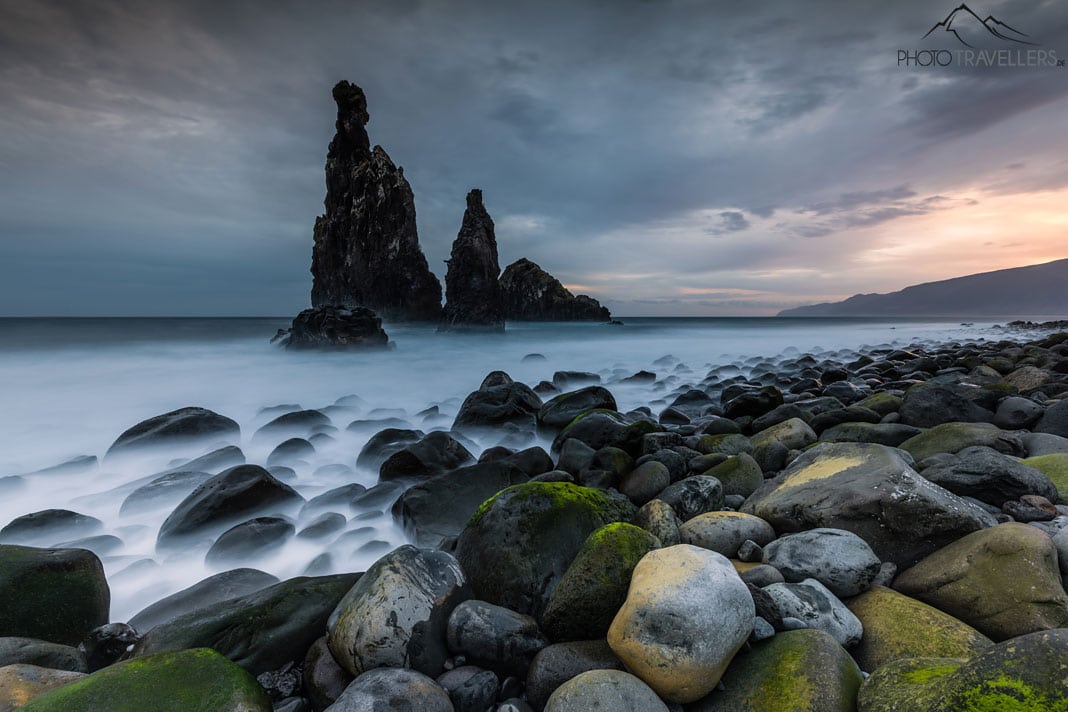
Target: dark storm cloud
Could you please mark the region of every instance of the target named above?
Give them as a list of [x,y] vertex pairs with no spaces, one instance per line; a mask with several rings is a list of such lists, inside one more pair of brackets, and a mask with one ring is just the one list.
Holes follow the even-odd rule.
[[[324,153],[334,127],[330,87],[344,77],[363,85],[370,101],[370,138],[385,147],[414,185],[423,248],[439,277],[459,224],[466,190],[481,186],[498,227],[502,263],[529,256],[570,283],[597,281],[604,295],[627,292],[628,275],[656,263],[644,285],[671,302],[674,274],[729,267],[733,287],[805,290],[807,277],[792,281],[763,272],[819,261],[823,270],[846,264],[861,247],[847,232],[961,204],[953,189],[989,164],[989,185],[1003,191],[1064,184],[1064,170],[1043,160],[1058,138],[1066,91],[1062,72],[924,74],[897,68],[894,54],[948,11],[917,0],[886,4],[764,2],[393,2],[181,2],[0,0],[0,310],[4,313],[293,313],[307,303],[311,224],[322,207]],[[1042,31],[1045,45],[1068,44],[1065,11],[1052,2],[1028,7],[991,2],[985,10]],[[987,136],[994,128],[1027,119],[1031,127],[1001,148]],[[648,246],[659,238],[667,242],[651,260]],[[715,254],[706,252],[707,234],[717,235]]]

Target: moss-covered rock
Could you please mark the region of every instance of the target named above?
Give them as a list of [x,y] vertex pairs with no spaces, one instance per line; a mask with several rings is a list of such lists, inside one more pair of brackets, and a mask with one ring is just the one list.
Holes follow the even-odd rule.
[[301,661],[312,643],[325,631],[328,618],[341,599],[358,580],[360,574],[340,574],[331,576],[294,578],[226,603],[192,611],[152,628],[136,646],[133,654],[140,656],[203,647],[213,648],[255,675],[278,669],[290,661]]
[[721,483],[724,495],[736,494],[747,497],[763,484],[764,480],[763,474],[759,465],[749,453],[742,453],[731,457],[707,470],[702,474],[717,478]]
[[1068,627],[1068,596],[1063,589],[1056,549],[1048,533],[1026,524],[1010,522],[970,534],[932,554],[897,577],[893,586],[895,590],[923,601],[965,622],[996,641],[1041,630]]
[[753,445],[749,438],[743,435],[735,433],[726,433],[724,434],[714,434],[702,435],[694,445],[694,449],[703,454],[713,454],[718,453],[730,456],[745,453],[751,453]]
[[1043,472],[1053,483],[1057,490],[1058,501],[1062,503],[1068,503],[1068,453],[1051,453],[1023,459],[1023,464]]
[[850,651],[861,669],[870,672],[894,660],[911,657],[932,657],[969,658],[993,644],[988,638],[967,624],[927,604],[885,587],[875,586],[848,602],[848,608],[861,621],[864,631],[862,641]]
[[826,442],[858,442],[875,443],[895,447],[923,432],[920,428],[899,423],[883,423],[845,422],[829,428],[821,433],[820,440]]
[[653,534],[631,524],[616,522],[602,527],[591,533],[549,598],[542,620],[541,628],[554,641],[589,640],[604,637],[616,613],[625,600],[633,569],[645,554],[661,545]]
[[85,677],[85,673],[41,667],[36,665],[19,663],[0,666],[0,712],[8,712],[20,708],[37,697],[47,692],[64,686]]
[[213,650],[201,648],[171,653],[164,653],[126,661],[110,666],[65,686],[42,695],[19,709],[25,712],[144,712],[149,709],[155,712],[270,712],[272,708],[268,695],[249,673]]
[[45,549],[13,545],[0,545],[0,636],[20,636],[68,645],[78,645],[89,631],[109,621],[110,592],[100,560],[92,552],[81,549]]
[[892,412],[897,412],[903,403],[901,397],[886,391],[880,391],[869,396],[860,402],[859,406],[873,410],[881,416],[884,416]]
[[801,709],[810,712],[853,712],[856,708],[856,696],[862,681],[861,672],[845,650],[827,632],[805,629],[784,632],[756,645],[749,651],[735,657],[722,678],[723,689],[717,690],[688,708],[688,712],[794,712]]
[[751,439],[754,450],[763,447],[773,442],[778,442],[788,449],[801,449],[815,442],[817,438],[816,434],[808,424],[800,418],[795,417],[773,425],[753,435]]
[[532,616],[539,620],[554,589],[590,534],[598,528],[617,521],[629,521],[638,510],[620,494],[561,482],[530,482],[507,488],[485,502],[475,513],[458,539],[455,553],[477,598]]
[[1068,686],[1065,682],[1066,664],[1068,657],[1068,630],[1060,629],[1021,636],[988,648],[969,660],[938,658],[906,658],[885,665],[872,674],[861,687],[858,697],[858,712],[909,712],[921,710],[927,712],[1068,712]]
[[901,443],[900,447],[911,454],[917,462],[939,453],[956,453],[966,448],[976,446],[986,446],[1010,455],[1018,456],[1023,454],[1023,447],[1019,437],[1011,432],[1002,430],[996,426],[989,423],[969,422],[951,422],[937,425]]

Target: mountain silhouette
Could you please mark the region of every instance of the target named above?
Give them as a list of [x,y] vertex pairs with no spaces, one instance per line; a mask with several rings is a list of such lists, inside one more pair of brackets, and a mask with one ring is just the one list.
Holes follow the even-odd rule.
[[1001,270],[911,286],[900,291],[887,294],[859,294],[841,302],[812,305],[781,311],[778,316],[807,317],[839,316],[878,317],[896,316],[903,317],[1068,317],[1068,258],[1042,264]]
[[1000,40],[1014,43],[1037,46],[1037,43],[1027,40],[1028,34],[1019,31],[991,15],[982,20],[967,4],[962,3],[948,14],[944,20],[935,24],[923,37],[924,39],[940,28],[945,31],[954,35],[958,41],[968,47],[973,47],[983,39],[987,39],[991,36]]

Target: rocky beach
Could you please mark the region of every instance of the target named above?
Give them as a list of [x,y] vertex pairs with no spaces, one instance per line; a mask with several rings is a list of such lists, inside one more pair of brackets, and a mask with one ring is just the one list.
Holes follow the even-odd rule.
[[[1016,324],[972,340],[928,341],[810,353],[797,350],[704,367],[666,353],[640,369],[559,370],[533,350],[521,361],[527,382],[493,370],[462,400],[391,410],[341,392],[329,406],[275,405],[250,422],[194,404],[132,424],[103,453],[0,479],[8,498],[47,479],[64,484],[136,461],[168,463],[110,491],[113,521],[75,508],[18,512],[0,532],[0,709],[53,710],[576,710],[1067,710],[1068,604],[1063,575],[1068,552],[1068,385],[1068,337],[1062,324]],[[118,617],[110,603],[132,579],[121,567],[183,567],[193,559],[214,571],[175,593],[152,597],[150,587]],[[281,552],[310,551],[319,551],[296,576],[280,577],[257,568]],[[135,537],[149,537],[154,557],[115,559],[114,552]],[[121,519],[140,515],[156,524],[123,528]],[[355,550],[367,565],[347,569]]]

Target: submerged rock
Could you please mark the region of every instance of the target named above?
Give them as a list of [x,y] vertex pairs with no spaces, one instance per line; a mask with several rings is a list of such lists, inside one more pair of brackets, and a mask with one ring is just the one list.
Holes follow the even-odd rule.
[[435,321],[440,314],[441,288],[437,278],[431,273],[418,241],[414,200],[411,188],[403,173],[379,145],[372,149],[365,127],[369,119],[366,98],[361,88],[344,80],[332,89],[337,107],[336,132],[327,154],[325,213],[316,219],[314,232],[312,306],[368,307],[388,319]]
[[211,440],[227,440],[236,439],[240,434],[240,427],[235,421],[205,408],[197,407],[186,407],[150,418],[135,425],[123,432],[106,452],[110,456],[147,446],[163,446],[186,445],[200,441]]
[[504,330],[505,309],[502,290],[498,280],[500,270],[493,221],[483,205],[481,190],[473,189],[467,194],[467,206],[460,231],[453,244],[446,277],[446,302],[442,315],[442,329],[478,328],[488,330]]
[[507,319],[521,321],[609,321],[611,317],[609,310],[603,307],[594,299],[585,295],[574,295],[557,280],[532,261],[523,258],[507,266],[500,277],[500,285],[503,292]]
[[358,306],[350,307],[324,305],[302,311],[294,318],[290,329],[275,336],[286,349],[363,349],[388,347],[388,336],[381,326],[382,320],[370,309]]

